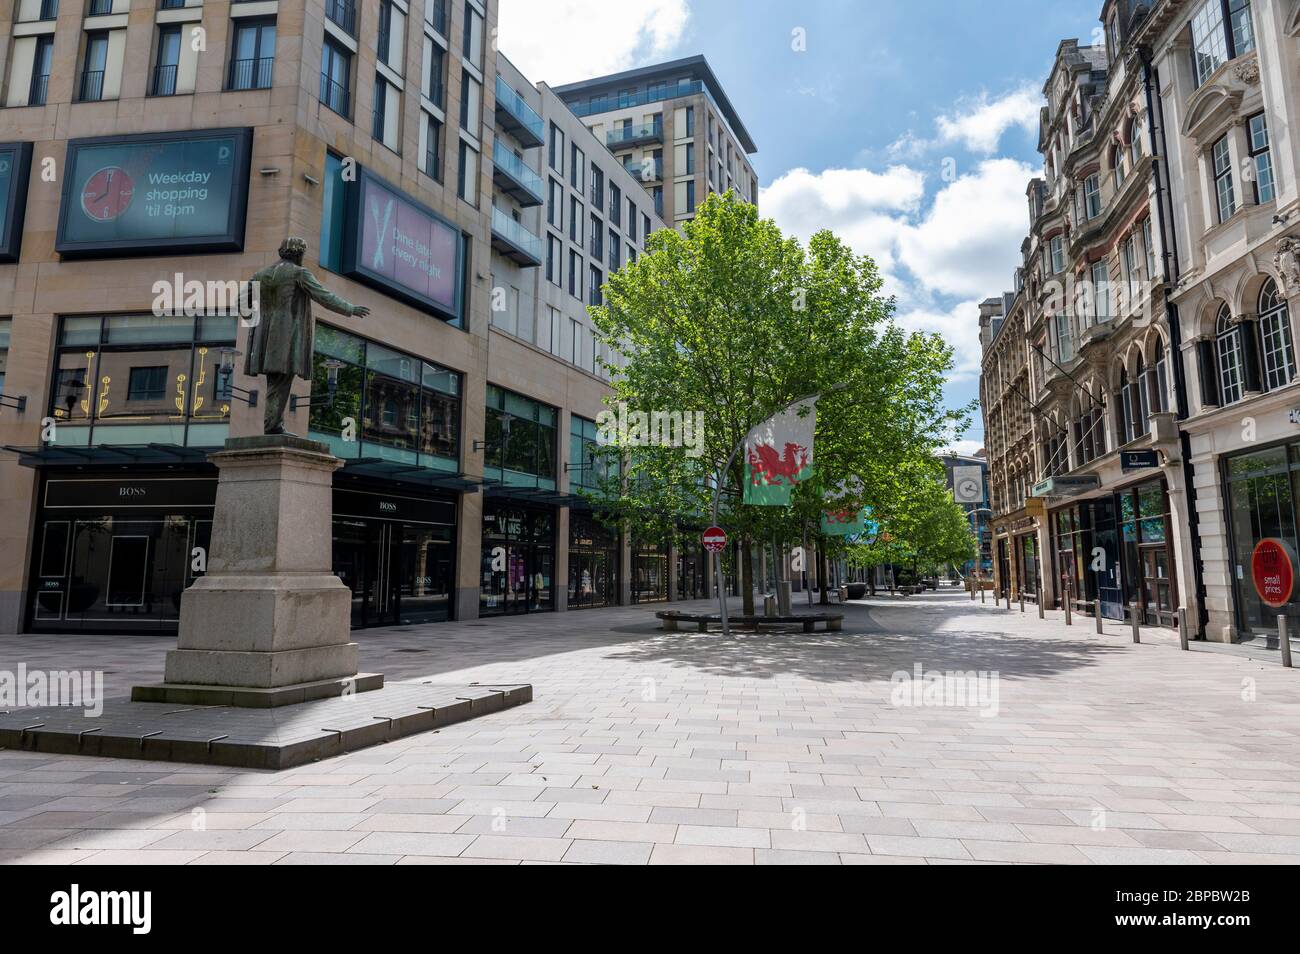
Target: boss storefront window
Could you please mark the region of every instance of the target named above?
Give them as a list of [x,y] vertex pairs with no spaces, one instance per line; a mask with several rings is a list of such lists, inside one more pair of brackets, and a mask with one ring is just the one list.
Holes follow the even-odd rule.
[[634,603],[667,601],[668,597],[668,546],[650,542],[636,542],[632,549],[632,599]]
[[1276,632],[1278,615],[1285,614],[1292,621],[1300,619],[1300,601],[1296,593],[1274,595],[1266,602],[1256,584],[1257,550],[1265,540],[1275,541],[1274,552],[1279,552],[1291,561],[1293,577],[1300,543],[1297,532],[1297,502],[1300,498],[1300,444],[1291,444],[1227,458],[1224,465],[1232,560],[1231,573],[1234,589],[1237,625],[1242,634]]
[[129,632],[174,633],[178,625],[181,591],[205,571],[216,485],[216,476],[183,476],[171,474],[49,476],[43,481],[32,554],[29,626],[34,631]]

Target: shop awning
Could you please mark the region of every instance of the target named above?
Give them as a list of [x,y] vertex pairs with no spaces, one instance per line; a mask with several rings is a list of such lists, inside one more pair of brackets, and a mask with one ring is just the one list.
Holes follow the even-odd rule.
[[219,447],[201,448],[166,444],[74,446],[47,444],[27,447],[4,445],[3,450],[18,455],[20,465],[29,467],[155,465],[200,464],[206,462],[209,454],[219,451]]
[[1096,489],[1100,487],[1101,481],[1098,475],[1087,475],[1065,476],[1050,477],[1035,484],[1031,492],[1034,497],[1053,498],[1063,498],[1075,496]]
[[529,503],[554,506],[577,507],[588,506],[586,499],[579,495],[540,488],[513,486],[485,479],[484,484],[484,498],[512,500],[521,503]]
[[479,482],[462,473],[453,473],[380,458],[358,458],[345,460],[342,475],[352,477],[368,477],[387,480],[399,481],[429,489],[438,489],[461,493],[473,493],[479,490]]

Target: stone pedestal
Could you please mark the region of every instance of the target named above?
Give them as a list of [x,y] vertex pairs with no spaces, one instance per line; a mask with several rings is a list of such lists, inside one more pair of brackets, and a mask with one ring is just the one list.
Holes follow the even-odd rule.
[[167,653],[163,685],[134,687],[133,700],[269,707],[382,686],[382,675],[358,675],[358,649],[350,639],[351,592],[332,572],[332,474],[341,464],[322,443],[287,435],[234,438],[210,458],[220,470],[206,574],[182,593],[178,648]]

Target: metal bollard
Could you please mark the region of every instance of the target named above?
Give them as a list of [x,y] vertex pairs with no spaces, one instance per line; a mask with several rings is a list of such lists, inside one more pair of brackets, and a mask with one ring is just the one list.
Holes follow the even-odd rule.
[[1281,653],[1281,662],[1284,667],[1288,668],[1292,668],[1291,650],[1288,630],[1287,619],[1284,614],[1279,614],[1277,618],[1278,620],[1278,628],[1279,646]]
[[1044,596],[1040,588],[1037,594],[1037,601],[1038,615],[1040,619],[1044,619],[1045,617]]
[[1102,607],[1100,597],[1094,601],[1095,627],[1097,634],[1104,634],[1103,626]]
[[1178,611],[1178,621],[1180,644],[1182,650],[1189,650],[1186,609],[1180,607]]
[[1132,627],[1132,639],[1135,644],[1140,642],[1139,620],[1138,613],[1138,603],[1134,601],[1130,603],[1130,611]]
[[976,596],[976,587],[973,581],[970,585],[970,598],[973,603]]
[[980,599],[981,605],[987,604],[986,603],[985,591],[981,584],[980,589]]
[[1067,626],[1072,625],[1072,609],[1070,596],[1067,592],[1062,598],[1065,616],[1065,622]]
[[1022,614],[1025,612],[1025,598],[1023,590],[1019,594],[1019,609]]

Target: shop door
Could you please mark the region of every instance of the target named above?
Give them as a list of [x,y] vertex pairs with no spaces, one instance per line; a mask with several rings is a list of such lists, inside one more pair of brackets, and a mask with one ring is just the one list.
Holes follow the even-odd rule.
[[1175,610],[1173,605],[1172,584],[1169,569],[1169,554],[1167,548],[1161,547],[1142,548],[1140,559],[1142,570],[1142,594],[1145,622],[1149,625],[1176,627]]
[[1093,532],[1093,549],[1090,557],[1092,570],[1103,617],[1118,620],[1125,619],[1124,597],[1121,580],[1118,535],[1115,529],[1106,529]]
[[552,609],[554,605],[552,586],[554,556],[551,548],[541,548],[525,544],[494,544],[484,550],[481,580],[481,615],[510,615]]

